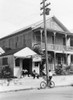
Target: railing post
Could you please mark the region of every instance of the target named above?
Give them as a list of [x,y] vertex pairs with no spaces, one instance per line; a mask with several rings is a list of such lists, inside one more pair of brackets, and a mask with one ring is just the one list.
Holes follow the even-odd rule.
[[54,32],[54,52],[55,50],[55,42],[56,32]]

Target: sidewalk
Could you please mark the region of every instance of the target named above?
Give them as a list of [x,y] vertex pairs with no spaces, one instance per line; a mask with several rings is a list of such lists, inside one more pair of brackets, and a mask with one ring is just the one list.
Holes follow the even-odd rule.
[[[42,78],[36,79],[38,78],[33,79],[32,77],[26,77],[19,79],[15,79],[11,81],[9,86],[7,86],[6,82],[2,85],[0,85],[0,92],[11,91],[24,90],[31,89],[40,88],[40,83],[43,79]],[[2,83],[2,80],[1,81]]]
[[[27,90],[31,89],[35,89],[40,88],[40,84],[42,80],[43,82],[43,78],[36,79],[38,78],[33,79],[32,77],[23,77],[25,78],[17,79],[11,81],[9,86],[5,85],[7,84],[5,83],[2,85],[0,85],[0,92],[4,92],[13,91],[24,90],[26,90],[29,89]],[[73,83],[73,76],[71,75],[67,76],[54,76],[52,80],[55,82],[55,86],[57,87],[58,86],[65,86],[72,85]],[[1,84],[2,80],[0,80],[0,82]],[[5,80],[3,80],[3,81],[4,81]]]

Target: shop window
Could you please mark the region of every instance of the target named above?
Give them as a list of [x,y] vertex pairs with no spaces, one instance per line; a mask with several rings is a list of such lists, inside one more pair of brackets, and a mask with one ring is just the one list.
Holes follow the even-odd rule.
[[40,62],[35,62],[34,66],[35,64],[35,67],[38,67],[38,63]]
[[2,65],[8,65],[8,58],[3,58],[2,61]]
[[15,66],[18,67],[20,66],[20,59],[18,57],[15,61]]

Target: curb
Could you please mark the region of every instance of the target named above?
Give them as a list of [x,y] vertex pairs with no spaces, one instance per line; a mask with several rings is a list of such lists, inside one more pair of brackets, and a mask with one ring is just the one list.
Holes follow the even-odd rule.
[[6,91],[0,91],[0,93],[4,93],[13,92],[21,91],[28,90],[32,90],[36,88],[28,88],[26,89],[19,89]]
[[[13,92],[23,91],[26,90],[24,91],[29,90],[34,90],[32,89],[43,90],[39,88],[27,88],[25,89],[18,89],[6,91],[0,91],[0,93],[4,93]],[[68,87],[73,85],[65,85],[63,86],[56,86],[53,88],[64,87]],[[45,90],[47,88],[46,86]]]

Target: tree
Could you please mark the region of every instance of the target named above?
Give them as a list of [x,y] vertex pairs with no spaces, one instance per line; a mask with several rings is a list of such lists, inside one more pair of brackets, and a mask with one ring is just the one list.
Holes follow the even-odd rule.
[[42,55],[44,54],[42,48],[41,50],[41,46],[36,44],[37,45],[34,45],[33,49],[37,54]]

